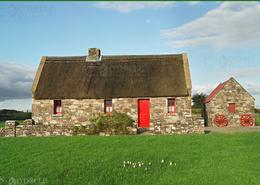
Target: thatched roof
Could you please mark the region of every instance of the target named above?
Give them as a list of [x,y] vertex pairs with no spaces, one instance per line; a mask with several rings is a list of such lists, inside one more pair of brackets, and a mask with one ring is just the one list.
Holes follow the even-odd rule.
[[112,98],[141,97],[158,97],[181,96],[188,96],[191,92],[191,84],[189,66],[187,56],[186,54],[181,54],[177,55],[156,55],[134,56],[102,56],[101,62],[86,62],[86,56],[74,57],[42,57],[33,85],[32,92],[33,98],[38,99],[80,99],[89,98],[87,99]]

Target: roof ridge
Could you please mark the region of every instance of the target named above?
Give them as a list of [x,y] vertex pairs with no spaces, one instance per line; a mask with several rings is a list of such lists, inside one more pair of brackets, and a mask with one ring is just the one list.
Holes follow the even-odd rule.
[[217,85],[213,90],[206,98],[204,101],[204,103],[209,103],[216,95],[225,85],[229,80],[222,82]]

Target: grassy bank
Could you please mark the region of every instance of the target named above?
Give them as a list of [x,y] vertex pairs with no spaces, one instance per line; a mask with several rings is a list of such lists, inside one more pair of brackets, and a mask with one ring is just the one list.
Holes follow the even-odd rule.
[[[44,138],[40,137],[32,138],[0,138],[0,177],[6,181],[12,177],[19,180],[31,178],[35,180],[47,182],[47,184],[109,184],[113,185],[120,184],[150,184],[176,184],[180,185],[205,184],[229,185],[260,184],[260,180],[259,176],[260,166],[260,137],[259,133],[235,134],[225,135],[217,134],[195,135],[151,136],[125,136],[103,137],[94,136],[80,137],[48,137]],[[141,167],[123,167],[123,161],[141,162],[145,164]]]

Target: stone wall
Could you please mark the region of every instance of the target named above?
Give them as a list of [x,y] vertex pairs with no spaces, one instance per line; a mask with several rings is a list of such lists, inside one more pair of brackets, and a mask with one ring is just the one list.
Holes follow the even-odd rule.
[[[228,120],[228,126],[232,127],[233,126],[241,126],[240,121],[240,116],[243,114],[252,114],[254,118],[254,106],[255,108],[254,98],[237,82],[232,78],[224,84],[224,86],[209,103],[206,104],[206,111],[208,122],[208,126],[210,126],[217,127],[214,122],[215,116],[218,114],[222,114],[226,116]],[[236,112],[231,114],[228,110],[228,104],[230,103],[235,103],[236,105]]]
[[32,105],[32,118],[35,122],[36,124],[53,125],[75,125],[80,124],[82,125],[89,124],[91,118],[92,118],[104,112],[104,100],[98,99],[86,99],[80,100],[68,99],[62,100],[62,115],[54,115],[53,112],[53,100],[34,100],[33,98]]
[[[34,125],[32,121],[27,120],[23,123],[18,125],[19,124],[14,121],[6,121],[5,128],[0,128],[0,137],[12,137],[33,136],[62,136],[83,135],[116,135],[116,133],[108,132],[104,132],[96,133],[96,132],[93,128],[93,124],[84,125],[45,125],[41,124],[37,125]],[[127,127],[127,134],[129,135],[133,135],[137,134],[137,128]]]
[[[62,116],[53,115],[53,100],[37,100],[33,99],[32,108],[32,117],[36,124],[51,125],[86,125],[90,123],[90,119],[104,113],[104,99],[84,99],[80,100],[70,99],[66,99],[62,100]],[[203,132],[204,124],[197,121],[191,117],[191,96],[187,97],[176,97],[176,113],[172,114],[167,113],[167,98],[150,98],[150,118],[151,122],[150,125],[151,129],[156,133],[177,133]],[[135,124],[138,128],[137,121],[138,123],[138,98],[118,98],[112,100],[113,110],[119,112],[124,112],[126,113],[135,120]],[[168,132],[168,128],[172,128],[170,132]]]

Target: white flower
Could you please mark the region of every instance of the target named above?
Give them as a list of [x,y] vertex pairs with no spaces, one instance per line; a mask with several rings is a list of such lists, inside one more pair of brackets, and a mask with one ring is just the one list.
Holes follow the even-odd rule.
[[145,169],[147,172],[147,167]]
[[150,165],[151,165],[151,162],[147,163]]
[[170,162],[169,164],[171,167],[172,163],[172,162]]
[[139,164],[139,167],[141,167],[141,164]]
[[175,166],[178,164],[174,163]]
[[164,163],[164,160],[162,158],[161,163]]

